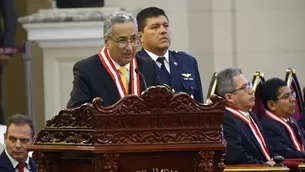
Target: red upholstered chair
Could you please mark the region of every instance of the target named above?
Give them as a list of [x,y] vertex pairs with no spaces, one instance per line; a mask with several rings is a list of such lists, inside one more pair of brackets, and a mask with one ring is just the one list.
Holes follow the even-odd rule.
[[290,68],[286,70],[286,75],[285,80],[290,88],[290,89],[296,93],[296,111],[294,115],[292,116],[297,120],[301,119],[300,118],[301,113],[304,111],[304,101],[301,88],[298,81],[296,74],[296,70]]
[[215,94],[217,82],[217,74],[218,73],[214,72],[211,79],[207,95],[206,102],[204,103],[208,104],[211,103],[210,97],[214,94]]
[[255,91],[255,95],[256,99],[255,100],[255,104],[251,111],[255,113],[258,117],[259,118],[260,118],[264,115],[265,111],[265,108],[262,102],[260,94],[260,90],[262,85],[265,81],[264,76],[264,74],[258,71],[254,73],[253,76],[252,82],[254,91]]

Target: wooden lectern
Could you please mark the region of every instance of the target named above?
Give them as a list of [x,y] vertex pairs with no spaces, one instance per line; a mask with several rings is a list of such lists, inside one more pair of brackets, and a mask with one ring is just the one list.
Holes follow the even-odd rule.
[[151,87],[142,93],[141,97],[133,95],[129,95],[125,97],[112,106],[108,107],[102,107],[103,101],[99,98],[94,99],[92,103],[85,104],[80,107],[73,109],[66,109],[61,111],[53,118],[47,121],[44,129],[39,132],[35,141],[34,145],[30,146],[29,150],[34,151],[33,156],[37,163],[38,172],[159,172],[211,172],[224,170],[224,164],[223,164],[225,148],[222,137],[222,129],[221,125],[223,118],[225,103],[220,98],[214,97],[211,99],[213,103],[208,105],[199,104],[188,95],[184,93],[180,93],[174,94],[165,87],[159,86],[157,87]]

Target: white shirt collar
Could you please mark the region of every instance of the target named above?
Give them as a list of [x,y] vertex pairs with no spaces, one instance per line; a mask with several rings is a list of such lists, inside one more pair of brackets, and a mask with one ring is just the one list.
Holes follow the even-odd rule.
[[248,118],[249,115],[250,117],[250,113],[248,112],[240,111],[242,115],[243,115]]
[[[115,66],[115,67],[118,71],[120,67],[123,67],[121,66],[111,58],[111,57],[108,50],[107,50],[110,57],[110,58]],[[130,63],[126,64],[125,66],[127,69],[128,72],[130,69]]]
[[[10,155],[5,148],[5,152],[7,156],[12,164],[14,169],[16,169],[18,164],[20,163],[12,157]],[[26,166],[25,167],[30,170],[29,157],[30,156],[28,156],[25,162],[26,164]]]
[[[151,58],[155,61],[157,61],[157,60],[160,56],[157,55],[145,49],[144,49]],[[170,63],[169,62],[169,54],[168,49],[165,54],[162,56],[165,57],[166,62]]]

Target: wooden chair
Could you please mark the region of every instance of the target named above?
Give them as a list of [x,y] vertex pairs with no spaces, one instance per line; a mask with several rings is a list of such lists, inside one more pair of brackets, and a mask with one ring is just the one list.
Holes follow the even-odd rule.
[[299,120],[302,112],[304,111],[304,100],[302,95],[302,91],[297,78],[296,74],[296,70],[294,69],[289,68],[286,70],[286,74],[285,81],[290,89],[296,93],[296,111],[294,115],[292,116],[296,119]]
[[260,118],[264,115],[265,111],[265,108],[262,102],[260,94],[260,90],[262,85],[265,81],[264,77],[264,73],[258,71],[254,73],[253,76],[252,82],[254,91],[255,91],[255,95],[256,99],[255,100],[255,104],[253,108],[252,107],[252,112],[253,112]]
[[207,95],[206,102],[204,103],[209,104],[211,103],[210,97],[214,94],[215,94],[217,82],[217,74],[218,73],[214,72],[211,79]]

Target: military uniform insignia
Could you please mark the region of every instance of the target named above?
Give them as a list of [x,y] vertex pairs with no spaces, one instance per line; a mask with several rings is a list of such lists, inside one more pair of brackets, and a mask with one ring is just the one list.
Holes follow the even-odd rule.
[[182,76],[186,78],[189,78],[191,75],[191,73],[181,73]]

